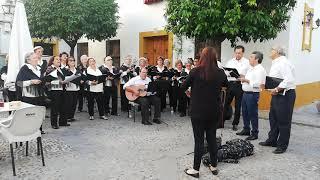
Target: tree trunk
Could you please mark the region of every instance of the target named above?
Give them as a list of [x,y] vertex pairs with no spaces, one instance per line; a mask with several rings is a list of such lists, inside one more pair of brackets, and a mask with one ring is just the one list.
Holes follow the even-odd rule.
[[76,44],[73,46],[71,46],[70,52],[70,56],[74,57],[74,51]]
[[77,44],[78,39],[76,40],[69,41],[65,39],[65,41],[70,47],[71,48],[69,54],[71,55],[69,56],[74,56],[74,53],[75,47]]
[[209,46],[215,48],[217,52],[218,60],[221,60],[221,44],[224,40],[226,38],[220,37],[216,38],[208,39],[204,40],[204,41],[197,38],[196,37],[195,44],[195,56],[200,56],[201,52],[204,48]]

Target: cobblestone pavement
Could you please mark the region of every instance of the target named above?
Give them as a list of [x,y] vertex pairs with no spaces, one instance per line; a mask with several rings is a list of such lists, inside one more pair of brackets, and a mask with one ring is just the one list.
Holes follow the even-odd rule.
[[[193,140],[191,124],[188,117],[182,118],[175,114],[171,115],[169,111],[163,114],[162,120],[168,124],[145,126],[126,117],[125,113],[117,117],[111,116],[108,121],[97,119],[89,122],[87,113],[83,112],[76,115],[77,121],[73,122],[70,128],[63,127],[58,130],[50,129],[49,124],[49,118],[45,120],[44,128],[47,134],[43,136],[46,167],[42,166],[40,156],[36,156],[36,142],[29,143],[29,157],[24,156],[25,146],[15,148],[17,177],[13,177],[12,173],[9,146],[0,139],[0,180],[15,179],[42,179],[47,180],[64,179],[68,180],[72,179],[83,180],[87,179],[126,180],[187,180],[192,178],[184,175],[183,170],[187,167],[191,167],[193,159]],[[254,141],[255,155],[241,159],[239,164],[219,163],[220,174],[214,178],[207,168],[201,165],[200,174],[200,179],[204,180],[213,179],[243,179],[256,180],[309,179],[313,180],[320,179],[320,128],[296,124],[292,124],[292,133],[290,145],[286,153],[279,155],[272,154],[273,148],[257,146],[259,141],[265,140],[269,127],[268,120],[260,120],[260,135],[258,141]],[[307,120],[320,122],[320,114],[310,112],[311,105],[303,109],[296,110],[297,117]],[[226,127],[223,131],[223,142],[237,137],[231,129],[231,121],[226,121]],[[136,118],[140,121],[141,117],[139,113]],[[218,130],[217,135],[222,131]]]

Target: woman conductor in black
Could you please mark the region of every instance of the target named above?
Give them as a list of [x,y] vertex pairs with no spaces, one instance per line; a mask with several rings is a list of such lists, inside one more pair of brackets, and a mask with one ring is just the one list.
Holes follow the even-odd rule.
[[216,133],[218,119],[220,96],[221,87],[227,84],[227,78],[223,70],[219,69],[217,65],[217,57],[216,50],[211,47],[207,47],[202,50],[200,59],[200,63],[199,67],[192,69],[188,77],[182,86],[183,90],[187,90],[191,86],[191,92],[185,92],[189,95],[191,95],[192,108],[191,111],[191,119],[195,143],[194,150],[194,161],[193,168],[186,169],[185,172],[188,175],[198,178],[199,176],[199,170],[204,149],[204,133],[206,133],[206,137],[208,144],[211,161],[210,170],[214,175],[218,174],[217,165],[217,156]]

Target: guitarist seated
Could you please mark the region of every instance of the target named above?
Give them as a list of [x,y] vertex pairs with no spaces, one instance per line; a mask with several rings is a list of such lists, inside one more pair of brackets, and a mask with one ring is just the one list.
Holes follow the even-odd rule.
[[129,101],[133,101],[139,104],[140,104],[141,108],[142,124],[147,125],[152,125],[152,124],[149,120],[149,108],[150,104],[154,105],[155,109],[153,122],[157,124],[161,124],[160,118],[161,116],[160,111],[161,113],[161,103],[159,97],[155,96],[155,90],[149,86],[152,84],[151,79],[147,76],[147,72],[148,72],[146,68],[142,68],[141,67],[139,76],[137,76],[131,79],[125,84],[123,88],[125,89],[126,93],[126,95]]

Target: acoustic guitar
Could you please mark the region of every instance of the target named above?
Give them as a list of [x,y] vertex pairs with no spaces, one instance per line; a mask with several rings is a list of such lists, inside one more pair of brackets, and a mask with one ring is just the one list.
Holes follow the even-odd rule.
[[129,86],[130,88],[134,88],[133,89],[138,91],[140,93],[138,94],[134,94],[133,92],[129,91],[126,89],[125,92],[126,98],[130,101],[135,101],[137,98],[146,96],[147,94],[147,88],[146,90],[145,85],[136,85],[132,86]]

